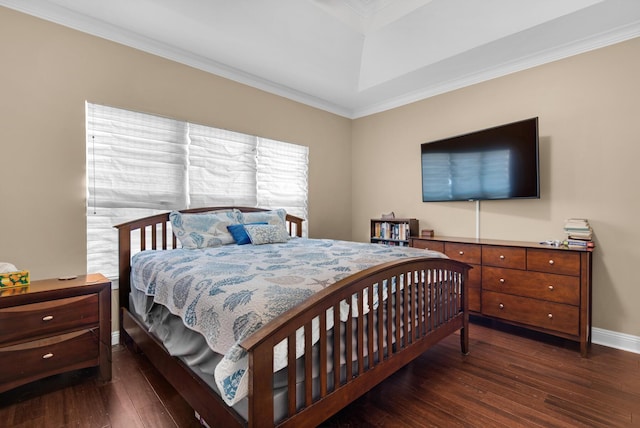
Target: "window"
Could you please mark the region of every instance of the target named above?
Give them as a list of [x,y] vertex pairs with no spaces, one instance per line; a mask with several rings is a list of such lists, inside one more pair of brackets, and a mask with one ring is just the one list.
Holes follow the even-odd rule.
[[127,110],[87,103],[86,107],[87,153],[87,272],[100,272],[111,278],[117,278],[117,230],[112,226],[132,219],[171,210],[193,207],[229,205],[283,208],[294,215],[307,219],[308,151],[307,147]]

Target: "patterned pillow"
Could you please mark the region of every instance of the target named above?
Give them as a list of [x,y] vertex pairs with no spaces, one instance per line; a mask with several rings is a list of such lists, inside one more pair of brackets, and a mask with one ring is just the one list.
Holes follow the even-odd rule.
[[274,225],[270,224],[264,225],[252,225],[246,224],[244,227],[253,245],[257,245],[275,243],[280,243],[287,242],[290,238],[285,228],[281,225]]
[[270,210],[272,211],[254,212],[240,213],[240,223],[247,224],[259,222],[265,222],[271,225],[281,225],[286,228],[286,211],[283,209]]
[[233,211],[200,213],[188,214],[172,211],[169,216],[174,233],[181,243],[183,247],[192,249],[219,246],[234,243],[234,238],[226,227],[233,224],[239,224],[238,212]]
[[[251,242],[250,238],[245,229],[245,225],[241,224],[234,224],[227,226],[227,228],[235,240],[236,244],[241,245],[250,244]],[[267,225],[267,222],[258,222],[256,223],[250,223],[250,225]]]

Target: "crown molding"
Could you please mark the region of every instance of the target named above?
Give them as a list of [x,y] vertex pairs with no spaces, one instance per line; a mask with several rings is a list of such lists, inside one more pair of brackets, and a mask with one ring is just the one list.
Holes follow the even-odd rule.
[[522,58],[458,78],[392,98],[385,101],[354,110],[351,115],[351,119],[359,118],[385,111],[476,84],[549,63],[626,41],[640,36],[640,21],[633,24],[575,42],[563,45]]
[[344,117],[350,118],[352,111],[344,107],[259,77],[243,71],[179,48],[159,42],[130,31],[78,13],[43,0],[31,0],[27,2],[20,0],[0,0],[0,4],[14,10],[82,32],[192,67],[257,89]]
[[359,107],[350,107],[342,106],[223,64],[174,46],[164,44],[130,31],[78,13],[44,0],[0,0],[0,5],[98,37],[130,47],[173,61],[294,101],[350,119],[355,119],[399,107],[445,93],[576,55],[628,40],[640,36],[640,22],[635,23],[574,42],[559,46],[513,61],[505,63],[397,96],[390,97],[384,101]]

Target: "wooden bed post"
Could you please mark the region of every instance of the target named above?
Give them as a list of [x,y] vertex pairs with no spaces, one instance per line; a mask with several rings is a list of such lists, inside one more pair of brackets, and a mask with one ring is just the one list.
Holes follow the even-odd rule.
[[120,343],[124,343],[126,339],[127,334],[124,328],[122,308],[129,308],[130,278],[131,244],[130,233],[130,229],[126,227],[122,228],[118,227],[119,241],[119,269],[118,292],[119,299],[118,306],[119,310],[118,313],[120,337]]
[[467,272],[466,272],[462,286],[462,294],[463,300],[462,304],[463,316],[463,326],[460,330],[460,338],[461,352],[465,355],[469,355],[469,315],[468,308],[469,304],[468,299],[468,270],[474,267],[468,266]]

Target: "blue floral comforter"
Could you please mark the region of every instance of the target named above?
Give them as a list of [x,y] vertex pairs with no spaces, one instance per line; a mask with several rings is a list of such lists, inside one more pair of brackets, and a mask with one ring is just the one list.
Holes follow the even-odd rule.
[[[164,305],[174,314],[180,316],[186,326],[202,334],[212,350],[224,356],[216,368],[214,376],[222,397],[231,406],[247,395],[247,377],[248,357],[238,343],[274,318],[326,287],[345,277],[378,264],[403,258],[423,256],[446,257],[440,253],[411,248],[341,241],[294,238],[285,243],[260,245],[231,245],[201,249],[177,249],[166,251],[143,251],[134,256],[132,262],[132,286],[152,297],[155,303]],[[286,366],[286,346],[281,346],[275,351],[285,355],[275,355],[274,371]]]

